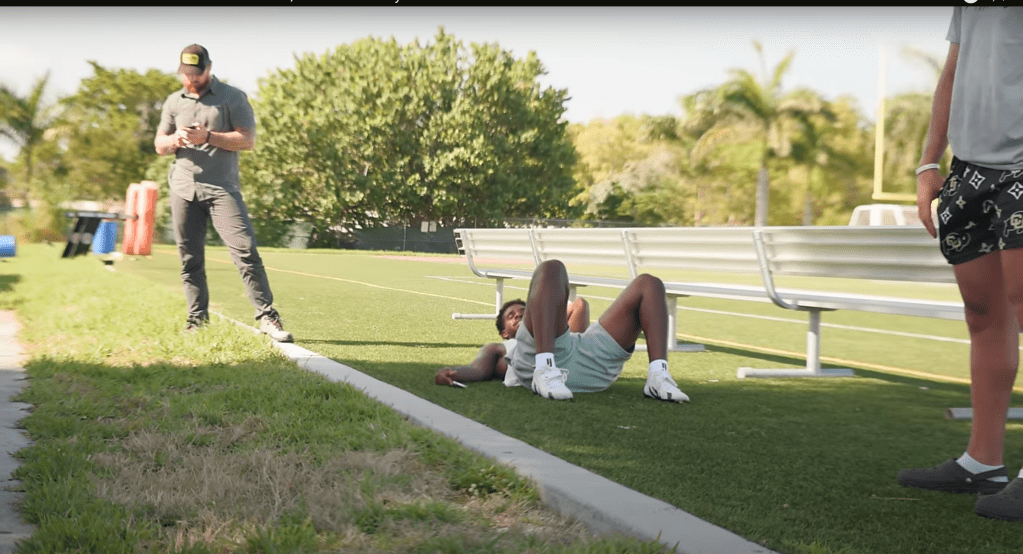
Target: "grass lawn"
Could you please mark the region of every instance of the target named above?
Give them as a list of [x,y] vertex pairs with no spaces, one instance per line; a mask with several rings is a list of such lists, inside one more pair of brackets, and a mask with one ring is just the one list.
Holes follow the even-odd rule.
[[[804,316],[765,304],[696,298],[680,300],[679,321],[680,339],[705,341],[706,352],[669,354],[670,369],[693,403],[684,406],[643,400],[641,392],[646,368],[646,354],[635,355],[611,389],[560,404],[493,382],[457,389],[433,386],[431,377],[439,366],[469,362],[481,344],[498,340],[492,322],[451,320],[451,312],[490,312],[493,305],[493,284],[473,277],[464,263],[452,256],[405,256],[363,252],[263,250],[277,305],[297,343],[558,456],[786,554],[1023,552],[1023,527],[974,516],[973,498],[898,487],[894,476],[903,467],[932,465],[963,452],[970,423],[943,419],[946,407],[969,406],[966,333],[963,323],[844,312],[825,313],[822,348],[825,366],[853,366],[858,376],[846,379],[736,380],[736,367],[802,367],[806,329]],[[176,253],[172,247],[158,246],[151,257],[118,260],[116,273],[128,282],[146,283],[172,299],[159,316],[171,326],[184,324],[184,310]],[[206,261],[213,309],[243,322],[253,315],[237,272],[223,248],[209,248]],[[1023,424],[1009,423],[1006,459],[1013,473],[1023,461]],[[582,291],[597,318],[618,291],[588,287]],[[99,264],[94,260],[60,260],[54,247],[52,265],[65,264],[71,274]],[[506,285],[505,297],[525,296],[525,281]],[[915,294],[949,299],[947,288],[918,289]],[[145,299],[124,297],[119,304],[131,308]],[[101,352],[93,363],[107,363]]]
[[580,526],[541,507],[531,484],[434,432],[416,426],[352,388],[298,368],[272,348],[268,340],[221,319],[197,334],[184,333],[180,295],[161,284],[121,272],[109,272],[93,258],[61,260],[57,247],[28,245],[0,265],[0,309],[16,309],[30,358],[26,365],[30,383],[17,399],[33,405],[32,413],[21,421],[35,444],[18,452],[23,464],[15,472],[25,491],[20,513],[37,527],[32,537],[18,544],[20,553],[90,552],[285,553],[314,552],[401,553],[597,553],[662,551],[660,545],[623,537],[594,539]]

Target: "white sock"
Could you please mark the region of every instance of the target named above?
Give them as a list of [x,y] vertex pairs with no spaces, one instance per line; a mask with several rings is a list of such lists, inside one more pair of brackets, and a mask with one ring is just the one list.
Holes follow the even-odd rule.
[[554,356],[553,353],[537,353],[535,357],[535,367],[536,371],[543,371],[555,366]]
[[[957,463],[965,469],[974,474],[980,473],[997,469],[1004,466],[995,466],[984,464],[976,460],[965,451],[957,460]],[[1007,477],[1001,476],[990,477],[986,480],[997,482],[1006,482],[1008,481]]]
[[1021,468],[1021,469],[1017,476],[1019,478],[1023,478],[1023,468]]
[[667,371],[667,361],[663,359],[659,359],[650,362],[648,368],[648,372],[652,372],[659,369],[662,370]]

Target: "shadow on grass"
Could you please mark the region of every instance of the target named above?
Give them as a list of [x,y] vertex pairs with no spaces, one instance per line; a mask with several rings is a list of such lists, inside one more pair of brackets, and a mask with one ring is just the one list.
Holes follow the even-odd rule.
[[21,276],[17,274],[0,274],[0,292],[9,292],[13,291],[15,285],[21,281]]
[[[849,368],[854,370],[856,377],[872,378],[889,382],[946,391],[969,394],[969,385],[903,375],[858,367],[854,364],[838,364],[821,362],[822,369],[832,369]],[[706,352],[718,353],[761,361],[764,365],[752,365],[748,367],[763,368],[770,368],[769,364],[782,364],[786,366],[795,366],[799,368],[805,368],[807,361],[803,358],[771,354],[753,350],[707,344],[705,346]],[[941,378],[936,373],[935,378]]]
[[[972,515],[973,498],[902,488],[895,477],[903,467],[925,467],[960,454],[968,442],[970,422],[945,420],[943,410],[969,400],[968,387],[856,370],[858,377],[830,379],[764,379],[679,382],[694,401],[685,405],[649,400],[642,396],[643,378],[621,378],[604,392],[577,395],[570,402],[551,402],[521,387],[509,388],[496,381],[469,384],[464,390],[432,384],[435,367],[419,364],[347,360],[352,367],[610,479],[667,502],[783,553],[810,551],[798,545],[825,544],[833,547],[819,552],[976,553],[978,532],[991,552],[1023,551],[1023,538],[1017,528]],[[1009,429],[1006,460],[1023,460],[1023,429]],[[792,359],[725,348],[729,353],[776,363],[790,363]]]
[[[876,552],[970,554],[978,551],[976,537],[983,536],[985,552],[1015,552],[1023,543],[1018,527],[973,516],[972,497],[903,489],[894,478],[900,468],[930,464],[960,453],[970,430],[967,423],[944,421],[939,412],[962,395],[953,390],[927,389],[875,378],[680,382],[694,402],[681,405],[643,399],[641,378],[622,378],[605,392],[577,395],[572,402],[551,402],[521,387],[507,388],[500,382],[472,383],[465,390],[432,385],[433,364],[355,360],[346,362],[361,371],[643,493],[662,500],[782,553]],[[119,431],[111,415],[125,409],[137,416],[182,413],[175,403],[194,396],[197,402],[186,413],[200,426],[230,427],[239,413],[258,409],[267,414],[301,413],[277,424],[263,423],[293,447],[312,443],[328,431],[327,441],[393,441],[398,433],[381,433],[362,423],[341,428],[341,424],[363,414],[377,419],[385,410],[357,408],[355,401],[339,401],[337,387],[318,386],[313,394],[293,395],[287,389],[306,378],[296,374],[271,387],[250,372],[238,379],[239,364],[184,366],[165,364],[127,368],[51,362],[29,366],[33,378],[46,378],[54,384],[34,391],[47,401],[31,417],[61,417],[53,429],[81,446],[99,444]],[[1006,460],[1023,460],[1023,430],[1011,430]],[[116,386],[98,390],[71,376],[77,373],[113,381]],[[112,525],[122,516],[89,506],[97,515],[95,525]],[[52,498],[66,497],[65,491],[53,491]],[[804,545],[829,545],[816,551]],[[201,399],[213,393],[218,401]],[[106,421],[105,432],[96,424]]]
[[[24,484],[25,496],[20,512],[38,529],[18,547],[30,551],[134,552],[164,550],[150,541],[176,544],[183,528],[209,541],[210,548],[194,551],[221,551],[217,546],[238,539],[239,530],[269,522],[253,536],[266,551],[296,551],[286,531],[291,520],[304,521],[326,540],[366,531],[364,513],[374,516],[372,532],[391,542],[413,527],[400,525],[406,512],[375,508],[386,494],[388,506],[402,506],[404,498],[430,498],[439,507],[467,487],[455,483],[478,483],[489,462],[409,423],[348,385],[327,382],[320,375],[300,370],[284,360],[241,359],[234,363],[177,364],[166,362],[129,366],[38,358],[26,365],[31,381],[15,400],[33,404],[33,412],[21,422],[37,442],[17,454],[24,462],[14,473]],[[447,519],[430,526],[431,536],[500,536],[517,544],[536,534],[549,543],[583,535],[583,527],[540,513],[523,499],[520,518],[530,521],[528,536],[518,530],[505,536],[485,525],[463,525],[462,517]],[[473,522],[496,519],[498,506],[459,507],[453,502],[442,507]],[[516,494],[510,472],[493,472],[496,490]]]

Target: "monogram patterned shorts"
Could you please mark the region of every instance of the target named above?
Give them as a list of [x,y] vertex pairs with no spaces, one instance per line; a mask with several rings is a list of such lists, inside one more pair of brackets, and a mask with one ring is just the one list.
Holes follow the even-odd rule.
[[953,157],[949,173],[942,188],[937,210],[941,251],[951,265],[968,262],[992,251],[1023,247],[1023,169],[1005,171],[978,166]]

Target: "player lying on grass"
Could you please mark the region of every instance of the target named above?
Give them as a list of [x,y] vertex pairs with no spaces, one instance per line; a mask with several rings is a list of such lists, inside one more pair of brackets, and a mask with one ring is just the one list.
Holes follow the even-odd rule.
[[639,334],[643,332],[646,338],[649,361],[647,380],[643,390],[645,396],[665,401],[686,402],[690,398],[678,388],[667,369],[667,310],[663,281],[649,274],[638,275],[622,292],[597,322],[590,324],[588,303],[580,298],[568,305],[569,287],[567,271],[563,263],[557,260],[548,260],[539,265],[532,276],[527,301],[513,300],[503,305],[497,317],[497,328],[504,342],[486,344],[468,366],[441,368],[434,378],[437,385],[503,379],[506,386],[530,386],[537,395],[556,400],[571,399],[574,392],[595,392],[607,389],[618,377],[625,361],[631,357]]

